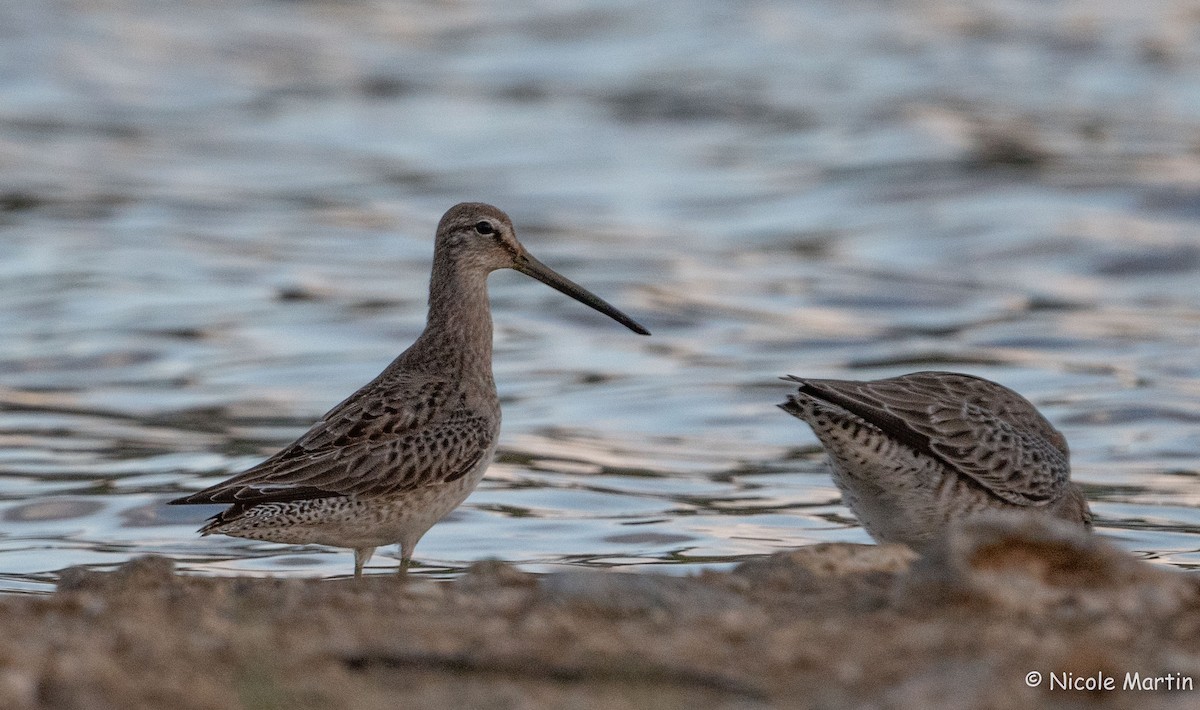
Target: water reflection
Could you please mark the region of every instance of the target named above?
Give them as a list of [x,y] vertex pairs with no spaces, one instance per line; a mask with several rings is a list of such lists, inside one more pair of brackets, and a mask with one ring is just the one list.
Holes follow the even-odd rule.
[[[499,460],[469,503],[423,538],[414,574],[449,576],[484,556],[511,560],[535,570],[582,564],[688,572],[818,541],[868,541],[839,501],[812,433],[773,408],[787,390],[782,373],[869,379],[925,368],[966,370],[1022,391],[1065,431],[1102,532],[1149,559],[1192,568],[1200,557],[1198,303],[1196,84],[1183,67],[1200,49],[1170,32],[1173,2],[1142,8],[1136,24],[1099,5],[1085,24],[1025,1],[979,9],[771,2],[547,3],[268,3],[172,8],[148,1],[81,7],[61,18],[44,2],[14,0],[0,14],[0,371],[0,590],[44,592],[67,565],[111,566],[140,553],[165,553],[198,574],[349,575],[344,553],[194,535],[207,510],[166,508],[163,502],[251,465],[300,434],[318,415],[372,377],[421,330],[434,221],[450,203],[479,198],[507,209],[531,250],[645,322],[655,337],[629,340],[519,276],[493,278],[497,380],[506,413]],[[1129,47],[1160,46],[1159,60]]]

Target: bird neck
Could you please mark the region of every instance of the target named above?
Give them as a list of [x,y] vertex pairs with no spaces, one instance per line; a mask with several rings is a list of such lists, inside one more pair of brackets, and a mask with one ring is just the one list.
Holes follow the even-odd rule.
[[437,352],[439,360],[453,367],[491,373],[493,332],[487,286],[488,273],[480,269],[462,269],[443,263],[435,266],[430,285],[429,313],[426,327],[419,340],[423,346]]

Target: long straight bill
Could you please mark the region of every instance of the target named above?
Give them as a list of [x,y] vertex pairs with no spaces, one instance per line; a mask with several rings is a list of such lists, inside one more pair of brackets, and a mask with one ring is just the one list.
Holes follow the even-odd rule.
[[559,274],[532,256],[526,253],[518,257],[515,269],[541,282],[610,317],[636,333],[643,335],[651,335],[648,330],[604,300]]

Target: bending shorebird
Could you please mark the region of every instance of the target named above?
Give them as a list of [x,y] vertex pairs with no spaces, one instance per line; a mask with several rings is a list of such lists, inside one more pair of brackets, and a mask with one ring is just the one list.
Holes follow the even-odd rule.
[[598,297],[561,276],[530,255],[518,241],[508,215],[496,208],[482,203],[462,203],[447,211],[437,226],[427,324],[419,338],[372,381],[331,410],[296,441],[262,463],[222,483],[170,502],[174,504],[232,503],[199,531],[292,544],[320,544],[354,549],[356,578],[378,546],[399,543],[403,574],[418,542],[429,528],[463,502],[480,481],[496,450],[501,414],[492,372],[492,326],[486,282],[490,272],[507,267],[520,271],[605,314],[639,334],[649,335],[646,329]]
[[1040,511],[1090,529],[1092,516],[1081,488],[1069,480],[1069,454],[1066,439],[1022,395],[989,380],[962,374],[930,371],[873,381],[856,381],[783,378],[800,384],[798,393],[779,407],[809,424],[831,457],[834,481],[848,506],[877,542],[900,542],[920,551],[943,534],[952,521],[986,511],[1006,509]]

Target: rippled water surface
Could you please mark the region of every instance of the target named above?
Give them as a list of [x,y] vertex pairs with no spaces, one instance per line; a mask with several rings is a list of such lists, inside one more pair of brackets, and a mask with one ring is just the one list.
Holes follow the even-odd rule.
[[[696,2],[92,2],[12,0],[0,7],[0,590],[44,592],[69,565],[112,566],[141,553],[164,553],[200,574],[348,575],[350,553],[195,535],[213,507],[166,507],[164,501],[225,478],[274,452],[383,367],[421,331],[434,226],[444,208],[468,198],[508,209],[530,251],[645,323],[655,335],[642,339],[530,279],[508,271],[491,277],[496,327],[495,374],[506,414],[499,457],[479,490],[418,546],[416,574],[447,575],[490,556],[538,570],[576,564],[689,572],[819,541],[869,541],[840,502],[813,434],[774,407],[789,391],[779,374],[871,378],[928,368],[966,371],[1000,381],[1030,397],[1065,433],[1102,533],[1144,557],[1190,568],[1200,562],[1200,18],[1186,2]],[[378,555],[372,571],[387,572],[395,561]]]

